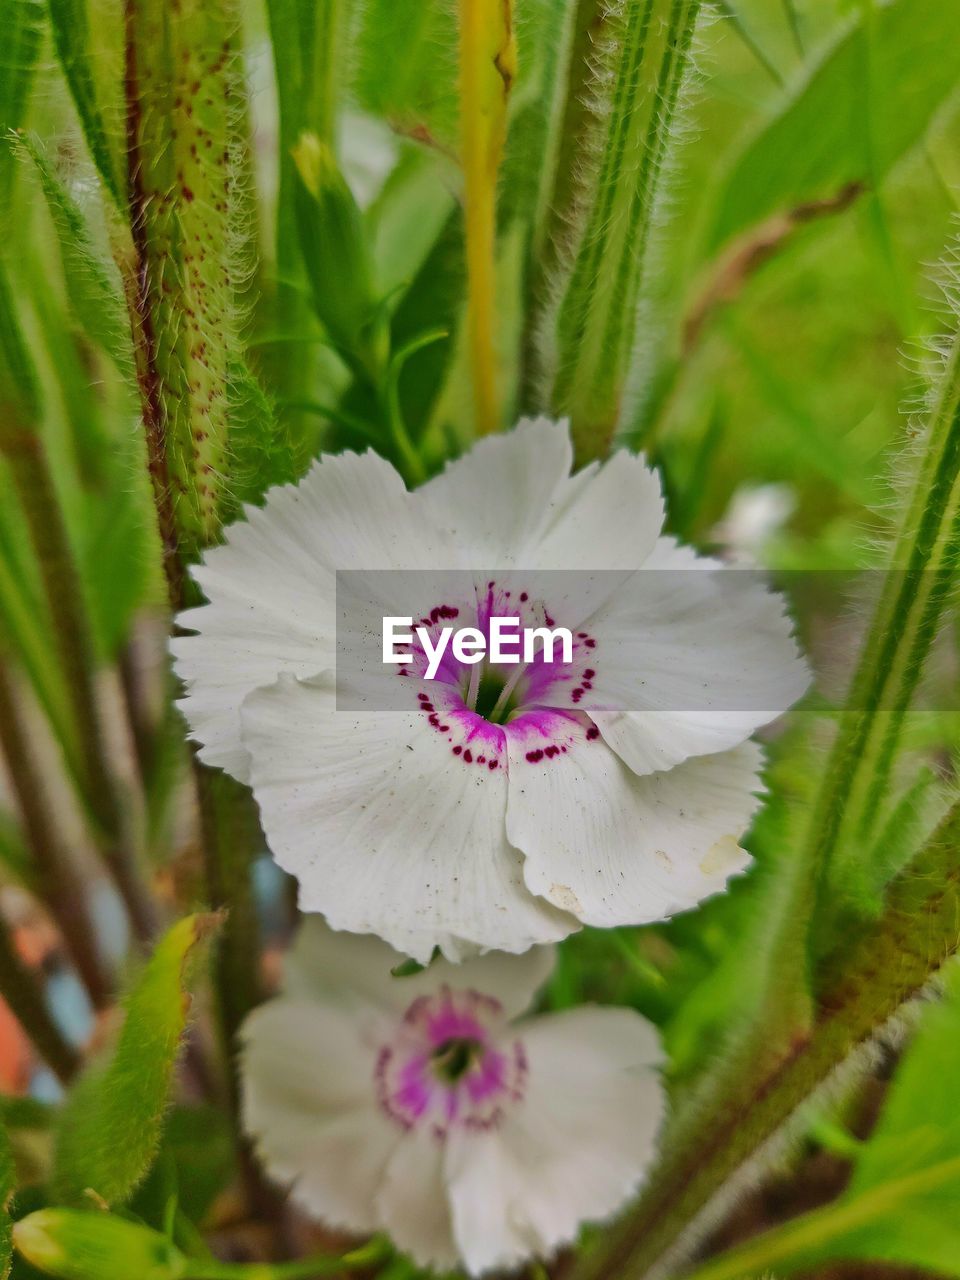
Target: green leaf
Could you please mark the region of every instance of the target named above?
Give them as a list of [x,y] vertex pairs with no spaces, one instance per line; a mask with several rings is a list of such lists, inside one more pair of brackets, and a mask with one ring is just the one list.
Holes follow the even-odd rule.
[[113,93],[104,83],[101,62],[93,45],[86,0],[48,0],[57,53],[73,98],[92,158],[108,191],[118,206],[122,206],[125,200],[126,185],[120,155],[119,133],[111,133],[107,126],[104,108],[107,103],[114,106]]
[[18,141],[18,147],[35,168],[57,237],[68,295],[74,312],[85,332],[105,353],[123,374],[132,377],[133,369],[129,326],[126,318],[121,283],[111,263],[108,267],[99,257],[83,213],[54,168],[38,140],[23,134]]
[[123,1205],[147,1173],[158,1150],[173,1071],[189,1010],[186,962],[193,948],[219,925],[220,917],[193,915],[177,923],[160,942],[126,1001],[126,1018],[115,1049],[106,1064],[94,1068],[71,1090],[57,1128],[53,1183],[58,1198],[70,1203],[82,1203],[89,1189],[109,1205]]
[[236,1144],[229,1118],[223,1110],[210,1104],[194,1107],[175,1107],[169,1114],[158,1159],[128,1207],[128,1211],[156,1229],[163,1229],[171,1198],[175,1198],[179,1211],[199,1227],[217,1198],[236,1178]]
[[365,215],[376,281],[391,310],[395,310],[410,285],[434,248],[455,205],[455,200],[436,163],[421,151],[409,147],[402,154],[399,162]]
[[[439,325],[453,333],[461,312],[465,273],[463,221],[458,207],[451,212],[431,251],[400,301],[392,320],[391,335],[393,347],[398,350],[429,328]],[[428,347],[417,355],[411,374],[415,369],[416,376],[402,376],[399,385],[401,411],[404,421],[409,424],[415,439],[422,439],[451,369],[455,346],[454,342],[441,342]]]
[[[927,1010],[920,1027],[897,1070],[877,1126],[860,1154],[845,1199],[875,1196],[891,1183],[925,1171],[931,1174],[925,1185],[914,1183],[892,1211],[880,1214],[867,1231],[851,1232],[836,1255],[894,1261],[960,1277],[960,1219],[954,1209],[960,1198],[960,1116],[956,1101],[956,1081],[960,1072],[960,987],[955,969],[951,975],[952,998]],[[938,1165],[942,1180],[933,1172]]]
[[237,358],[231,362],[228,383],[228,399],[231,427],[229,437],[230,469],[229,491],[225,498],[224,519],[238,514],[242,503],[259,503],[268,488],[275,485],[295,482],[301,470],[289,431],[279,418],[255,375],[244,360]]
[[[960,41],[956,40],[957,6],[938,0],[899,0],[889,4],[876,4],[870,34],[860,23],[847,31],[740,152],[722,183],[706,247],[713,252],[727,239],[775,212],[817,197],[829,196],[850,181],[882,178],[923,135],[935,111],[956,87],[960,72]],[[872,90],[868,108],[864,96],[864,68],[868,66]]]
[[[672,1119],[662,1141],[662,1155],[636,1207],[599,1247],[582,1255],[572,1270],[575,1280],[594,1280],[614,1274],[643,1276],[676,1245],[691,1221],[740,1170],[761,1168],[763,1147],[835,1074],[835,1069],[876,1036],[955,954],[960,940],[957,929],[960,893],[955,860],[960,832],[960,804],[955,804],[903,874],[890,887],[883,916],[870,926],[848,931],[835,952],[819,966],[815,1017],[785,1042],[770,1044],[760,1024],[754,1035],[719,1056],[716,1069]],[[737,1250],[698,1272],[695,1280],[725,1280],[762,1274],[794,1251],[795,1237],[789,1247],[770,1255]],[[776,1025],[781,975],[788,972],[789,951],[779,942],[762,967],[770,971],[770,991],[765,1006],[765,1025]],[[922,1170],[927,1181],[889,1188],[890,1198],[929,1193],[937,1179],[960,1176],[960,1157],[952,1169]],[[849,1230],[852,1218],[845,1215],[839,1225]],[[820,1234],[802,1243],[819,1243]]]
[[358,205],[339,168],[331,147],[315,134],[302,135],[293,154],[299,180],[294,199],[301,250],[315,309],[337,349],[375,380],[386,353],[382,347],[383,329],[373,325],[377,304],[372,268],[362,217]]
[[[114,658],[127,637],[134,613],[143,600],[150,582],[151,559],[155,554],[155,544],[149,535],[149,499],[141,482],[144,478],[136,473],[134,459],[129,458],[129,440],[118,445],[104,490],[91,494],[85,506],[81,552],[84,583],[90,602],[91,621],[99,653],[108,658]],[[109,502],[103,500],[107,492],[112,496]]]
[[456,6],[441,0],[369,0],[362,8],[361,26],[357,36],[353,90],[362,108],[388,121],[394,128],[445,150],[456,147],[458,111],[457,80],[457,35]]
[[34,1266],[59,1280],[147,1280],[179,1280],[186,1268],[186,1259],[163,1234],[136,1223],[106,1214],[59,1208],[50,1208],[37,1211],[20,1220],[12,1231],[18,1251]]
[[[41,0],[0,0],[0,30],[3,34],[3,53],[0,59],[0,133],[21,128],[26,122],[27,107],[41,47],[44,21],[44,6]],[[0,221],[8,216],[14,169],[7,147],[0,151]]]

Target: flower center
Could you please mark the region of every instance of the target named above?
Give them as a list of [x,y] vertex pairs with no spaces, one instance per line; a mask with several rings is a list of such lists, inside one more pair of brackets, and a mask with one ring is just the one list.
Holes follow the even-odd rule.
[[[431,644],[436,645],[442,628],[454,621],[458,627],[474,627],[488,641],[480,662],[460,662],[448,646],[431,680],[425,679],[429,659],[417,640],[413,646],[413,660],[397,669],[398,676],[416,680],[415,700],[431,729],[446,739],[450,750],[463,764],[493,773],[507,767],[508,741],[518,744],[529,763],[550,762],[567,753],[574,740],[596,741],[600,733],[588,718],[599,664],[595,639],[585,630],[572,631],[572,661],[563,661],[562,644],[553,643],[548,654],[543,629],[551,633],[559,626],[546,603],[532,592],[513,590],[490,579],[472,600],[449,600],[435,606],[418,623],[428,631]],[[491,619],[519,619],[519,630],[538,633],[529,662],[521,648],[516,662],[493,661],[490,656]]]
[[480,666],[480,673],[474,701],[470,703],[470,685],[464,692],[465,705],[483,719],[493,724],[505,724],[522,709],[522,699],[517,689],[524,671],[523,665],[518,664],[508,677],[499,669],[485,663]]
[[506,1024],[499,1001],[474,991],[455,991],[445,988],[433,995],[420,997],[411,1004],[390,1038],[381,1047],[377,1056],[374,1081],[380,1106],[391,1119],[404,1129],[428,1127],[437,1138],[445,1138],[451,1128],[482,1130],[498,1125],[507,1107],[522,1100],[526,1071],[526,1059],[521,1042],[506,1039]]
[[453,1037],[439,1045],[431,1054],[431,1059],[433,1070],[438,1079],[449,1084],[454,1084],[467,1074],[478,1060],[482,1058],[484,1051],[484,1044],[480,1041],[464,1037]]

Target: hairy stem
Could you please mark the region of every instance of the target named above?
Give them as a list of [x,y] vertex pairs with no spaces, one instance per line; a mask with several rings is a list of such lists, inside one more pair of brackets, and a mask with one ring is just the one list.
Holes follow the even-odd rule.
[[460,61],[461,135],[466,233],[468,337],[477,429],[478,435],[497,430],[502,424],[495,336],[496,314],[496,283],[495,272],[497,176],[506,134],[506,105],[515,71],[515,46],[512,25],[512,0],[460,0]]
[[578,197],[583,227],[556,313],[554,333],[546,335],[555,368],[551,400],[554,413],[570,415],[577,462],[581,465],[607,452],[617,423],[635,332],[639,300],[661,181],[682,84],[689,66],[692,39],[701,0],[642,0],[622,6],[608,21],[605,47],[597,56],[596,92],[610,95],[593,148],[597,159],[585,171]]
[[908,1000],[917,994],[960,945],[957,922],[960,911],[960,870],[956,853],[960,840],[960,804],[953,807],[906,872],[892,884],[883,916],[828,958],[811,1030],[798,1036],[774,1064],[759,1075],[747,1064],[723,1095],[678,1117],[664,1139],[665,1159],[637,1207],[602,1246],[587,1254],[573,1272],[574,1280],[596,1280],[611,1275],[640,1277],[663,1261],[710,1202],[857,1049],[874,1037]]
[[228,912],[222,931],[216,958],[218,1001],[228,1060],[235,1054],[237,1033],[246,1014],[263,997],[259,969],[259,931],[250,873],[251,852],[257,839],[257,821],[250,793],[226,775],[195,762],[195,778],[200,809],[207,888],[212,909],[227,908]]
[[955,568],[960,558],[960,337],[954,339],[933,399],[924,448],[893,551],[891,568],[886,574],[837,731],[807,822],[796,864],[805,871],[793,908],[796,916],[816,922],[813,949],[823,945],[820,936],[860,896],[873,903],[882,885],[869,857],[869,837],[885,805],[892,767],[907,711],[952,589]]
[[183,596],[182,559],[215,539],[219,530],[221,490],[227,455],[229,359],[238,350],[236,305],[239,265],[234,259],[234,230],[231,221],[238,165],[235,124],[242,114],[239,106],[238,19],[230,0],[183,0],[174,7],[157,0],[125,0],[125,75],[127,167],[131,251],[124,261],[151,474],[172,599],[179,603]]
[[525,414],[538,410],[538,391],[543,372],[538,340],[549,304],[549,283],[557,271],[574,223],[579,175],[585,166],[589,136],[598,126],[589,86],[597,49],[603,37],[603,26],[611,11],[604,0],[575,0],[571,13],[562,102],[557,129],[557,143],[552,169],[547,177],[548,189],[543,204],[543,215],[533,227],[529,270],[525,284],[526,301],[520,355],[520,407]]

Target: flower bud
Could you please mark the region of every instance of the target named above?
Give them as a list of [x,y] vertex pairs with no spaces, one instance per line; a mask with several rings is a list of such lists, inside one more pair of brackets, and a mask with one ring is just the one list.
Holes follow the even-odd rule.
[[186,1260],[166,1237],[147,1227],[107,1214],[66,1209],[43,1209],[29,1215],[13,1226],[14,1243],[24,1258],[38,1269],[61,1280],[158,1280],[176,1280],[184,1274]]
[[299,176],[296,197],[296,216],[303,258],[316,311],[334,343],[347,357],[357,359],[371,376],[386,356],[382,326],[377,324],[378,309],[361,212],[339,168],[331,148],[315,134],[304,133],[292,153]]

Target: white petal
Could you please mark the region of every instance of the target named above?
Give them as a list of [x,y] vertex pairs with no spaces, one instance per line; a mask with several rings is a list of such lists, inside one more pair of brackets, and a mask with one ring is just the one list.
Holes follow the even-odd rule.
[[194,739],[202,743],[201,759],[247,781],[248,761],[240,739],[239,709],[244,697],[254,689],[271,683],[283,672],[306,676],[333,666],[335,651],[335,570],[353,568],[432,568],[440,546],[393,467],[373,452],[361,456],[350,453],[321,459],[298,485],[271,489],[263,509],[246,508],[247,519],[229,527],[224,544],[208,551],[193,573],[211,603],[180,614],[178,625],[199,634],[176,638],[171,645],[177,672],[187,687],[188,696],[180,703]]
[[404,956],[375,936],[333,931],[320,916],[307,916],[301,921],[293,946],[286,957],[284,967],[284,988],[289,996],[354,1009],[360,1004],[388,1011],[396,1006],[391,992],[398,982],[390,971],[404,960]]
[[455,966],[441,959],[434,960],[421,974],[395,978],[391,972],[405,957],[375,937],[332,931],[319,916],[305,917],[285,966],[285,988],[289,995],[354,1006],[360,1001],[394,1011],[403,1011],[420,995],[437,991],[443,984],[455,989],[472,989],[496,998],[503,1006],[505,1018],[512,1019],[526,1011],[552,971],[555,955],[552,947],[534,947],[520,956],[496,952],[470,958]]
[[557,496],[548,527],[544,530],[530,567],[545,569],[583,570],[618,570],[638,568],[644,563],[656,544],[664,520],[664,505],[658,474],[647,466],[643,457],[619,449],[599,468],[589,468],[568,480]]
[[459,1258],[453,1238],[450,1211],[445,1189],[442,1165],[444,1145],[429,1128],[413,1130],[406,1134],[388,1164],[377,1201],[377,1208],[382,1228],[388,1232],[399,1249],[410,1256],[418,1266],[449,1270],[457,1265]]
[[664,1091],[655,1068],[662,1058],[655,1030],[634,1011],[585,1007],[532,1020],[513,1029],[523,1041],[529,1065],[525,1098],[505,1115],[499,1128],[483,1134],[460,1130],[450,1136],[446,1166],[457,1244],[471,1273],[515,1265],[534,1254],[543,1258],[574,1239],[581,1224],[610,1216],[635,1192],[652,1160],[664,1111]]
[[397,712],[351,716],[333,711],[333,682],[327,677],[317,681],[281,680],[276,686],[253,693],[243,706],[244,743],[253,759],[250,774],[268,843],[279,864],[299,878],[301,909],[322,912],[336,929],[375,934],[424,963],[437,945],[454,961],[469,947],[520,952],[535,944],[559,940],[576,928],[573,921],[531,896],[524,886],[520,856],[505,838],[506,782],[503,771],[468,765],[453,754],[445,736],[428,728],[422,715]]
[[524,873],[529,890],[570,912],[584,923],[603,927],[651,922],[690,908],[725,887],[729,876],[744,869],[750,858],[737,844],[758,805],[760,748],[749,742],[728,752],[691,759],[669,771],[637,777],[602,740],[587,741],[584,727],[570,720],[565,753],[531,762],[525,756],[530,743],[511,739],[507,828],[510,839],[526,854]]
[[[641,570],[584,625],[597,642],[590,661],[596,666],[591,689],[579,697],[576,708],[591,715],[606,740],[637,774],[667,769],[692,756],[728,750],[781,714],[805,692],[810,680],[808,668],[800,656],[782,598],[768,590],[754,573],[724,569],[667,539],[660,539],[652,563],[655,571]],[[569,703],[570,692],[560,685],[555,704]]]
[[375,1198],[389,1159],[403,1133],[377,1108],[374,1087],[375,1049],[364,1034],[364,1022],[346,1012],[295,999],[277,998],[250,1014],[243,1028],[243,1115],[245,1131],[253,1138],[259,1156],[272,1180],[292,1184],[292,1197],[308,1214],[333,1226],[359,1233],[379,1229]]
[[556,493],[569,476],[572,454],[567,426],[542,418],[521,420],[513,431],[483,438],[465,456],[448,465],[444,471],[415,492],[429,520],[445,533],[449,549],[441,562],[447,567],[494,569],[531,566],[531,553],[546,525]]

